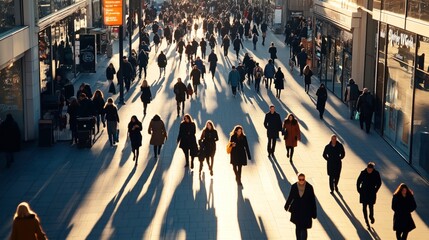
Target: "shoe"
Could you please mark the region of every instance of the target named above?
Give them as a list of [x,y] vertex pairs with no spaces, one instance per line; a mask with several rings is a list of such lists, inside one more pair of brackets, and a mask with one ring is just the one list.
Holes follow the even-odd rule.
[[133,161],[135,161],[135,156],[133,156]]
[[339,192],[339,191],[338,187],[335,187],[335,191],[338,192]]
[[191,161],[191,169],[195,168],[194,167],[194,163],[195,162]]
[[371,224],[374,224],[375,222],[375,221],[374,217],[370,217]]
[[210,170],[210,175],[213,176],[213,170]]
[[287,156],[289,159],[289,152],[287,152]]
[[334,194],[333,190],[331,190],[330,193],[332,196]]

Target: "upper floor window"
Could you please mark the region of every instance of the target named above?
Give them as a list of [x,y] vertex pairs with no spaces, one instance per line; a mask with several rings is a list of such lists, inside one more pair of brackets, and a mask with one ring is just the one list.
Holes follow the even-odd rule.
[[38,0],[39,18],[40,19],[48,15],[58,11],[64,8],[72,5],[79,2],[86,1],[84,0]]
[[20,1],[10,0],[0,0],[0,34],[5,32],[17,26],[18,26],[22,25],[20,17],[21,13],[21,10]]
[[427,0],[408,0],[408,16],[414,18],[429,22],[429,1]]
[[[399,14],[401,14],[405,15],[405,9],[406,0],[383,0],[385,1],[381,1],[382,5],[382,9],[388,11]],[[424,1],[426,0],[422,0],[420,1]]]

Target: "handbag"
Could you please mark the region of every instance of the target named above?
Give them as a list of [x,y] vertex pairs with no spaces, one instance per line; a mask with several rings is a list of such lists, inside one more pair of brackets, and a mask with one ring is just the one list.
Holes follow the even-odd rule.
[[286,128],[283,128],[282,130],[282,134],[286,139],[288,135],[288,132]]
[[360,118],[360,114],[357,110],[354,117],[355,120],[359,120]]
[[229,142],[226,147],[226,150],[227,154],[230,154],[232,151],[233,146],[232,142]]

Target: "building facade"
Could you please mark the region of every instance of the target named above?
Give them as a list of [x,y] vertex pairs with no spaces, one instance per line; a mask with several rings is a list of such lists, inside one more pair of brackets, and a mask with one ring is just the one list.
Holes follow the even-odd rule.
[[377,40],[376,81],[375,93],[376,97],[375,127],[390,144],[411,164],[418,170],[425,174],[429,174],[429,149],[427,145],[429,141],[429,22],[429,2],[422,0],[397,0],[393,1],[381,0],[374,0],[373,18],[378,21]]

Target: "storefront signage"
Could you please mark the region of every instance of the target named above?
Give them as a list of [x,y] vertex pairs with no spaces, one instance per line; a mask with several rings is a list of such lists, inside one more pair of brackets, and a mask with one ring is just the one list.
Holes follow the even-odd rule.
[[393,29],[390,29],[388,35],[389,38],[388,39],[390,43],[394,43],[398,46],[407,46],[405,47],[413,48],[415,43],[415,41],[414,37],[409,35],[405,33],[401,33],[397,31],[395,33]]
[[104,24],[107,26],[119,26],[123,24],[122,22],[123,16],[123,0],[104,0],[103,3],[103,12]]
[[80,64],[82,72],[91,72],[95,73],[96,71],[96,50],[95,35],[80,35]]

